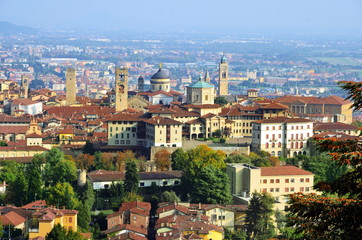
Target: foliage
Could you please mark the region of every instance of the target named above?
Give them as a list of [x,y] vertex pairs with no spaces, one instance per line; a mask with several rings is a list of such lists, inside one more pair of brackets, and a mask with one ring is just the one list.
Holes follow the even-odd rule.
[[128,192],[122,200],[122,202],[126,202],[139,201],[143,201],[143,197],[140,195],[134,192],[129,192],[129,194]]
[[89,224],[91,220],[91,212],[93,205],[95,201],[95,197],[94,192],[92,188],[92,184],[91,183],[87,181],[86,185],[85,185],[79,189],[78,195],[78,199],[80,204],[78,204],[77,209],[79,211],[78,216],[78,225],[83,229],[88,231],[89,229]]
[[28,187],[26,179],[24,175],[23,171],[19,171],[16,177],[16,180],[10,184],[9,188],[9,192],[7,198],[9,198],[9,202],[11,202],[15,204],[17,206],[22,206],[28,203],[27,199],[28,193]]
[[218,130],[215,130],[212,134],[213,137],[220,138],[222,135],[222,131],[220,129],[216,129]]
[[135,161],[130,161],[126,163],[126,168],[125,179],[124,183],[125,185],[124,187],[126,192],[132,192],[136,193],[138,189],[139,179],[139,173]]
[[3,235],[3,229],[4,231],[3,226],[2,224],[0,220],[0,240]]
[[170,154],[170,152],[165,149],[162,149],[157,152],[154,157],[156,166],[158,170],[163,171],[170,169],[171,165]]
[[186,172],[182,177],[182,186],[184,193],[188,193],[190,197],[190,201],[196,203],[219,204],[230,204],[232,197],[230,191],[229,179],[225,172],[218,168],[214,166],[210,165],[210,166],[203,167],[194,172]]
[[224,230],[224,236],[225,234],[224,239],[227,240],[245,240],[247,239],[247,235],[246,235],[245,231],[234,231],[228,230],[226,227]]
[[125,197],[124,183],[122,182],[112,182],[111,186],[110,184],[109,192],[110,198],[112,205],[112,209],[117,210],[121,204],[122,202],[122,198]]
[[46,235],[46,239],[49,240],[84,240],[84,239],[79,233],[68,230],[68,231],[63,227],[59,224],[56,224],[50,232]]
[[28,195],[27,197],[28,201],[34,201],[38,199],[42,199],[43,187],[44,183],[42,179],[42,165],[44,161],[44,159],[42,155],[35,155],[32,160],[32,163],[27,167],[26,172],[28,187]]
[[180,200],[176,193],[173,191],[163,191],[161,195],[159,201],[162,202],[180,202]]
[[230,155],[225,159],[225,163],[244,163],[249,164],[251,163],[250,159],[246,156],[242,154],[232,154]]
[[246,217],[245,222],[247,231],[248,239],[265,240],[269,239],[274,236],[274,228],[272,218],[273,213],[272,206],[273,208],[274,199],[270,196],[264,193],[262,194],[254,192],[252,196],[247,210],[246,211]]
[[[328,153],[331,157],[330,161],[334,161],[340,166],[342,166],[349,170],[341,174],[337,179],[331,180],[327,178],[325,182],[322,181],[317,184],[317,189],[326,193],[333,193],[338,195],[338,197],[325,197],[312,194],[305,195],[300,193],[296,193],[290,196],[290,201],[291,225],[296,227],[297,231],[305,234],[307,239],[362,239],[362,233],[361,223],[362,209],[362,158],[361,145],[357,139],[348,139],[328,138],[326,139],[316,139],[317,146],[319,151]],[[344,90],[348,91],[348,99],[352,99],[354,109],[359,111],[362,107],[362,91],[361,93],[362,82],[341,82],[340,84]],[[341,196],[347,196],[343,199]]]
[[93,145],[94,144],[89,141],[87,141],[82,150],[83,154],[85,154],[94,155],[95,151],[95,150]]
[[187,164],[189,160],[188,158],[188,154],[181,148],[179,148],[175,150],[171,155],[172,169],[176,170],[180,170],[185,169],[187,168]]
[[0,146],[8,146],[7,142],[3,141],[0,141]]
[[58,208],[63,206],[67,209],[76,209],[79,204],[79,202],[75,193],[72,186],[68,183],[57,183],[56,185],[47,189],[46,196],[46,201],[48,205],[51,205],[59,207]]
[[6,181],[7,183],[11,183],[15,181],[16,180],[17,172],[19,171],[19,167],[20,165],[14,161],[10,160],[0,161],[1,170],[0,173],[0,180],[1,182]]
[[83,169],[88,171],[92,171],[96,169],[95,165],[94,156],[93,156],[89,154],[79,154],[76,158],[75,160],[77,168],[79,169]]
[[221,105],[222,106],[226,105],[228,102],[225,97],[219,96],[215,98],[214,103],[217,104]]

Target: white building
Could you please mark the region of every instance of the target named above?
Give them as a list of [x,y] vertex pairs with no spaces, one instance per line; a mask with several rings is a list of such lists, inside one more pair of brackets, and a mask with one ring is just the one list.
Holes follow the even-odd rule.
[[308,144],[307,139],[313,136],[313,123],[310,119],[297,118],[277,117],[268,119],[260,120],[253,122],[252,133],[252,151],[256,152],[261,151],[265,151],[269,153],[273,156],[277,156],[292,157],[298,155],[305,155],[309,154]]
[[14,114],[20,113],[34,115],[41,114],[43,110],[42,108],[42,104],[43,103],[34,101],[24,98],[14,100],[11,104],[11,115],[16,115]]

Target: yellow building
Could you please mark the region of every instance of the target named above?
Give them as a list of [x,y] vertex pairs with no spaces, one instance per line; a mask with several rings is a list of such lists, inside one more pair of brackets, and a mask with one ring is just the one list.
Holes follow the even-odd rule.
[[279,209],[284,210],[287,205],[288,197],[287,195],[297,192],[310,193],[314,192],[313,188],[314,182],[314,174],[294,166],[266,167],[256,167],[247,164],[235,163],[231,164],[227,164],[227,173],[231,181],[231,193],[240,200],[248,203],[253,192],[260,192],[268,193],[276,199],[275,207]]
[[67,230],[77,231],[77,217],[78,211],[65,209],[45,208],[47,209],[42,209],[32,214],[31,224],[29,228],[29,239],[40,237],[45,237],[53,228],[56,224],[60,224],[62,226]]

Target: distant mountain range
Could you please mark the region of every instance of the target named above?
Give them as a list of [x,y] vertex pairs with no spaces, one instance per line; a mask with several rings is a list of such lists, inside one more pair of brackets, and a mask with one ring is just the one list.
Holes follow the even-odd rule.
[[38,32],[35,29],[28,27],[17,25],[8,22],[2,21],[0,21],[0,34],[15,34],[19,33],[28,34],[34,34]]

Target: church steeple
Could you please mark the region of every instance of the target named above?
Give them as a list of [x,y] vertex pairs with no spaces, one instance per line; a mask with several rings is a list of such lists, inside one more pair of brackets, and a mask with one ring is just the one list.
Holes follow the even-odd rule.
[[204,78],[204,81],[209,82],[210,82],[210,76],[208,70],[206,70]]

